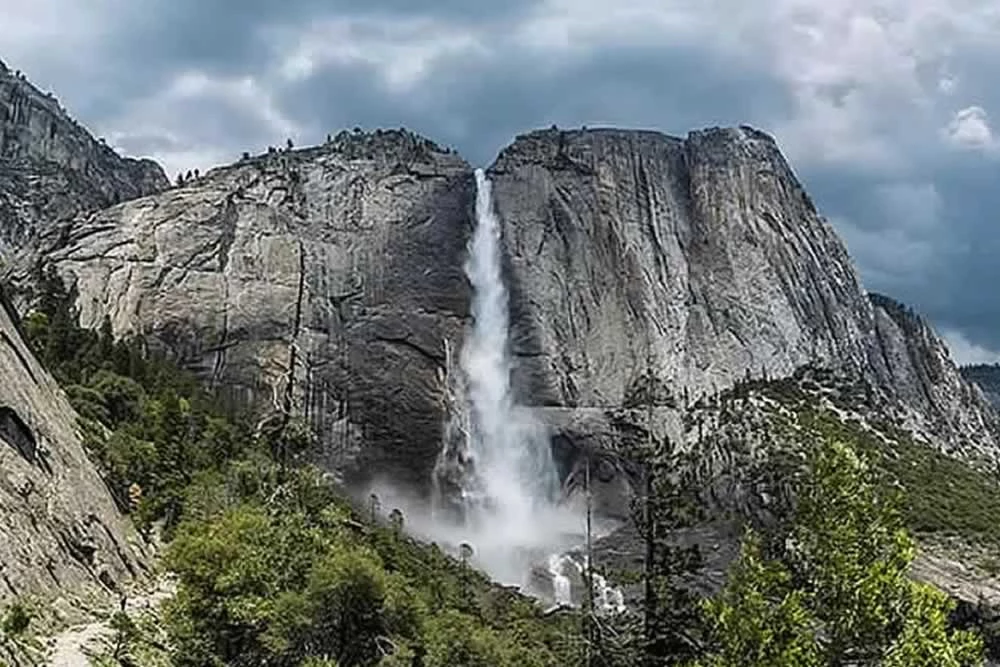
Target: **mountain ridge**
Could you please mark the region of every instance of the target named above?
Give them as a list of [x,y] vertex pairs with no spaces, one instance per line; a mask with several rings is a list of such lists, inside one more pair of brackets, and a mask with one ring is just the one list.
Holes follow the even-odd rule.
[[41,91],[29,82],[25,75],[0,66],[0,223],[0,255],[31,242],[35,233],[54,221],[67,219],[79,213],[104,208],[118,202],[161,191],[170,185],[160,165],[149,159],[123,158],[103,142],[97,140],[68,114],[53,95]]
[[[695,130],[683,138],[652,130],[610,128],[538,129],[518,135],[488,168],[502,225],[513,322],[516,391],[523,402],[563,409],[619,406],[650,355],[659,380],[678,394],[706,395],[747,376],[783,376],[811,363],[848,366],[895,402],[899,419],[943,447],[973,459],[996,455],[1000,424],[981,394],[958,376],[943,344],[926,322],[900,319],[896,308],[866,293],[842,241],[820,214],[771,135],[747,125]],[[68,208],[25,225],[19,217],[2,228],[33,229],[32,248],[9,273],[20,286],[30,285],[30,265],[48,262],[79,288],[82,321],[94,328],[108,316],[116,334],[147,334],[243,403],[284,403],[354,456],[374,439],[379,464],[393,467],[389,453],[418,432],[422,472],[432,462],[439,429],[419,413],[435,414],[446,347],[458,349],[470,312],[461,255],[471,229],[472,169],[459,155],[407,130],[342,131],[316,147],[276,149],[217,167],[174,188],[161,178],[133,181],[120,205]],[[82,157],[55,162],[32,114],[7,112],[1,165],[27,157],[73,175]],[[402,402],[409,425],[386,432],[376,417],[392,405],[390,394],[357,374],[400,382],[412,396]],[[55,105],[30,86],[33,109]],[[369,415],[352,421],[349,405]]]

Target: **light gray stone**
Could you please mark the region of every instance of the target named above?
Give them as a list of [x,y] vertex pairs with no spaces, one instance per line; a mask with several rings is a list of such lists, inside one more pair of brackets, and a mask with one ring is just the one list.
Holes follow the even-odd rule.
[[158,342],[239,405],[255,405],[305,416],[325,442],[323,460],[357,480],[376,472],[425,488],[440,438],[442,415],[438,370],[444,362],[444,340],[460,338],[470,298],[462,267],[466,241],[471,230],[468,208],[474,186],[470,167],[458,157],[406,132],[342,135],[329,145],[302,151],[272,153],[214,171],[184,187],[132,201],[81,218],[49,238],[45,258],[78,287],[82,323],[96,327],[108,316],[117,335],[143,334]]
[[631,387],[648,366],[675,398],[711,394],[743,378],[782,377],[807,364],[849,369],[908,410],[910,425],[926,433],[942,448],[968,458],[997,458],[997,415],[959,375],[942,342],[926,324],[902,327],[868,299],[841,240],[817,212],[770,136],[746,127],[695,131],[684,140],[657,133],[615,130],[541,131],[523,135],[502,152],[490,171],[503,228],[514,317],[514,351],[518,358],[517,384],[523,400],[544,405],[616,408],[626,402]]
[[46,230],[55,222],[66,220],[83,211],[91,211],[133,198],[165,189],[169,183],[161,168],[153,161],[122,158],[103,142],[96,140],[82,127],[70,118],[53,95],[40,91],[21,75],[0,66],[0,259],[29,244],[34,234]]
[[55,381],[38,362],[22,338],[9,302],[0,294],[0,444],[0,608],[13,599],[31,595],[50,599],[66,592],[90,590],[99,595],[121,589],[134,578],[143,575],[146,559],[134,530],[114,504],[106,486],[86,456],[79,434],[76,414]]

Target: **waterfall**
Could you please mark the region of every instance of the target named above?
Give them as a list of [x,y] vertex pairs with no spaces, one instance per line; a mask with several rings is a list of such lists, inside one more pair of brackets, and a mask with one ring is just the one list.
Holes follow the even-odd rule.
[[533,511],[540,503],[549,503],[558,481],[547,434],[532,418],[531,411],[515,408],[511,391],[512,365],[508,341],[509,324],[507,295],[502,276],[500,223],[493,209],[491,184],[480,168],[475,173],[477,187],[476,210],[476,228],[470,244],[465,270],[474,291],[472,307],[473,327],[462,351],[461,364],[468,386],[468,397],[471,413],[470,453],[480,473],[478,481],[483,502],[497,504],[490,514],[493,519],[498,514],[509,520],[530,519]]
[[553,584],[553,595],[555,603],[561,605],[572,605],[571,581],[565,574],[563,570],[565,558],[557,554],[549,555],[548,562],[548,568]]
[[448,413],[443,445],[435,471],[436,507],[443,513],[447,509],[447,520],[460,523],[463,538],[475,547],[477,563],[504,583],[521,584],[533,558],[545,557],[561,537],[577,528],[570,512],[555,503],[559,482],[546,429],[533,416],[530,410],[515,404],[511,388],[512,362],[509,343],[508,297],[503,279],[500,223],[493,208],[491,184],[481,169],[475,172],[477,192],[475,209],[476,223],[464,268],[473,290],[472,325],[465,338],[457,363],[449,352],[446,406]]
[[[511,385],[512,362],[509,337],[508,297],[503,279],[501,225],[493,208],[491,184],[482,170],[476,170],[476,224],[464,269],[473,289],[472,324],[457,359],[447,343],[444,387],[446,419],[442,446],[434,473],[434,526],[430,532],[453,546],[466,543],[473,548],[473,561],[500,582],[552,594],[557,604],[573,604],[569,566],[577,578],[584,570],[565,550],[579,545],[583,537],[583,522],[579,511],[558,502],[559,480],[547,431],[530,409],[515,403]],[[619,610],[622,594],[599,577],[593,579],[600,609]],[[544,573],[552,587],[533,585],[532,574]]]

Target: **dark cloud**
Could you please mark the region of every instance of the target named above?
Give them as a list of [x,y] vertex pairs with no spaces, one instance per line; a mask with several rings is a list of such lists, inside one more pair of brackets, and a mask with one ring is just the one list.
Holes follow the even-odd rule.
[[[751,43],[770,45],[749,58],[716,33],[753,14],[729,12],[726,2],[712,4],[717,19],[704,34],[633,39],[622,30],[641,32],[648,26],[618,21],[616,31],[585,43],[575,32],[561,45],[558,30],[527,45],[517,39],[517,28],[543,4],[541,0],[498,2],[387,0],[172,0],[102,0],[101,38],[38,47],[38,73],[27,73],[58,94],[76,116],[132,154],[152,153],[180,165],[234,159],[244,150],[261,151],[293,134],[297,143],[313,143],[342,128],[406,127],[459,150],[472,164],[486,164],[519,132],[555,124],[563,127],[610,125],[656,129],[679,135],[704,126],[749,123],[776,134],[792,157],[792,164],[819,207],[844,236],[870,290],[885,291],[928,314],[939,326],[961,332],[973,344],[1000,351],[1000,301],[993,287],[1000,278],[1000,236],[994,231],[1000,209],[1000,156],[949,147],[941,133],[958,111],[977,105],[989,113],[995,131],[1000,127],[1000,89],[992,84],[997,48],[978,32],[964,48],[948,48],[948,66],[923,58],[916,68],[916,79],[931,92],[923,98],[905,88],[906,65],[918,42],[894,52],[871,50],[890,59],[884,84],[868,75],[885,63],[855,56],[868,48],[800,53],[803,43],[765,34],[753,26],[735,31]],[[297,44],[326,21],[349,21],[345,32],[329,39],[356,41],[358,57],[317,59],[307,76],[297,81],[281,75],[281,65]],[[392,53],[408,36],[392,29],[412,24],[428,33],[415,38],[414,52]],[[207,78],[204,87],[190,94],[174,90],[184,72]],[[424,72],[393,79],[392,67],[424,57]],[[852,143],[834,160],[822,155],[824,137]],[[874,143],[892,154],[889,167],[858,148]],[[601,11],[612,17],[620,7],[581,0],[580,12]],[[446,44],[467,34],[471,42],[452,52]],[[768,19],[759,24],[777,32],[784,28]],[[940,39],[960,40],[953,30]],[[548,19],[568,20],[556,11]]]
[[357,124],[364,127],[407,126],[443,144],[456,146],[471,163],[488,164],[518,133],[555,124],[564,127],[610,125],[651,128],[682,135],[699,126],[751,122],[766,125],[766,119],[787,109],[787,98],[778,84],[761,72],[741,70],[691,50],[664,48],[623,48],[611,53],[600,53],[555,66],[537,62],[531,54],[506,53],[488,60],[453,61],[440,66],[433,79],[420,84],[417,90],[395,95],[379,86],[376,73],[369,68],[327,69],[314,77],[281,91],[278,96],[286,112],[303,121],[320,118],[331,129]]

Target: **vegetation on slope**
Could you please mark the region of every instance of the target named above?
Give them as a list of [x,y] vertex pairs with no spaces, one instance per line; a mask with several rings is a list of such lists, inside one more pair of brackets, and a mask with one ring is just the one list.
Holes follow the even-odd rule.
[[[681,580],[700,564],[697,555],[671,545],[668,536],[685,521],[698,519],[688,506],[691,479],[675,474],[683,461],[667,446],[646,454],[645,469],[650,472],[640,529],[647,541],[646,569],[637,575],[646,585],[642,608],[610,620],[568,612],[547,616],[529,599],[496,585],[443,551],[405,537],[400,513],[385,523],[352,506],[323,473],[306,463],[314,444],[306,431],[287,419],[252,427],[252,419],[227,413],[187,372],[147,351],[140,340],[114,342],[107,325],[95,333],[79,328],[72,295],[54,275],[44,274],[37,307],[24,326],[33,348],[63,385],[81,415],[88,448],[120,503],[145,528],[163,524],[169,541],[164,565],[179,577],[179,590],[164,612],[172,663],[179,666],[266,665],[298,666],[419,665],[426,667],[516,665],[761,665],[910,664],[977,665],[981,642],[973,633],[949,630],[945,622],[950,606],[942,593],[911,582],[904,576],[914,551],[902,521],[922,530],[958,529],[990,535],[992,529],[979,513],[992,511],[986,481],[927,453],[911,442],[881,439],[810,407],[796,414],[795,437],[810,444],[800,457],[774,459],[797,501],[775,510],[779,520],[762,533],[749,532],[726,588],[703,605],[683,591]],[[113,658],[124,665],[139,638],[126,618],[115,617],[121,639]],[[912,491],[944,471],[956,483],[931,486],[938,495],[914,507]],[[893,473],[911,491],[909,511],[901,510],[882,473]]]
[[707,655],[696,662],[700,666],[842,665],[853,664],[894,666],[929,665],[955,667],[982,663],[982,641],[974,632],[948,629],[948,615],[953,606],[944,593],[910,579],[907,572],[915,554],[915,542],[906,534],[896,495],[851,447],[834,439],[821,441],[802,470],[787,470],[798,477],[792,484],[796,500],[789,525],[761,540],[752,530],[744,540],[742,552],[722,593],[705,604],[710,624]]
[[[190,374],[147,350],[140,340],[113,341],[107,324],[96,332],[79,328],[74,295],[53,273],[42,274],[36,308],[25,320],[25,332],[35,352],[64,387],[79,412],[89,451],[119,502],[146,530],[161,524],[169,541],[164,565],[179,578],[178,595],[166,605],[165,617],[174,665],[411,665],[570,665],[579,652],[575,616],[567,613],[545,619],[534,601],[490,583],[479,573],[435,547],[419,543],[402,534],[403,515],[396,513],[388,524],[358,512],[323,473],[305,462],[313,444],[306,430],[287,420],[251,428],[252,419],[227,413]],[[128,665],[127,651],[117,657]]]

